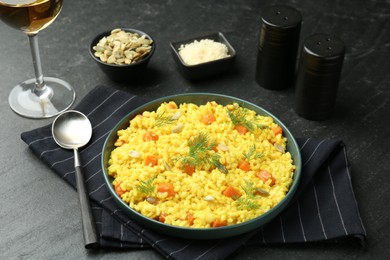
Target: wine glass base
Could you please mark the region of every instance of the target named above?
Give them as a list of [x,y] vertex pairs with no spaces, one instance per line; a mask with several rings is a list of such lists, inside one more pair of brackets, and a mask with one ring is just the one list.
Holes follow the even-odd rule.
[[24,117],[31,118],[47,118],[55,116],[68,109],[74,102],[76,96],[73,87],[68,83],[58,78],[44,77],[44,81],[47,89],[43,95],[37,95],[35,91],[35,79],[29,79],[19,84],[13,88],[9,96],[9,105],[14,112]]

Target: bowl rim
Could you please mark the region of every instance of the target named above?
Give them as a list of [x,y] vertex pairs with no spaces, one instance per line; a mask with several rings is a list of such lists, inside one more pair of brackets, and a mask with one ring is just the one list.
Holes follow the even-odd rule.
[[[170,45],[171,49],[175,55],[180,60],[180,64],[185,67],[189,68],[193,68],[209,64],[224,62],[225,61],[235,59],[237,55],[237,52],[227,39],[222,32],[218,31],[219,32],[211,32],[204,34],[200,34],[193,36],[187,37],[183,39],[171,42]],[[206,62],[199,63],[197,64],[189,65],[185,63],[178,51],[178,48],[175,47],[175,45],[182,44],[187,44],[197,40],[207,39],[207,37],[213,36],[217,36],[216,35],[221,39],[223,40],[221,41],[216,41],[225,44],[228,49],[228,54],[229,52],[230,56]]]
[[[221,94],[213,93],[201,92],[199,93],[185,93],[166,96],[152,100],[134,109],[120,119],[108,134],[102,147],[101,160],[102,173],[110,194],[112,195],[114,200],[121,208],[126,210],[125,214],[131,219],[139,222],[144,225],[149,224],[147,228],[176,237],[205,240],[210,239],[217,239],[229,237],[249,232],[264,225],[272,220],[280,214],[289,204],[296,192],[301,179],[302,169],[302,160],[298,144],[289,129],[274,115],[267,110],[257,105],[243,99]],[[197,228],[183,227],[162,223],[157,220],[146,217],[139,212],[133,209],[117,195],[112,185],[111,178],[107,173],[105,165],[105,158],[107,154],[106,148],[113,135],[117,135],[117,131],[124,128],[119,128],[125,123],[127,128],[130,120],[138,114],[144,111],[152,105],[156,106],[171,99],[180,98],[191,97],[194,96],[209,98],[211,102],[215,98],[229,99],[233,102],[238,102],[247,106],[259,109],[256,113],[261,112],[262,115],[266,115],[272,117],[277,124],[281,126],[286,136],[288,136],[287,143],[288,147],[295,148],[295,157],[290,151],[295,167],[293,181],[285,197],[271,209],[264,213],[250,220],[237,224],[215,228]],[[249,230],[244,228],[253,226],[262,219],[266,220],[255,228]],[[237,230],[243,228],[244,232],[237,231],[230,234],[230,230]],[[227,231],[230,235],[225,235]]]
[[[91,41],[90,42],[88,50],[90,55],[97,63],[110,67],[119,68],[136,66],[145,62],[147,62],[155,52],[156,46],[154,38],[147,33],[138,29],[132,28],[120,27],[118,27],[113,29],[104,31],[93,37]],[[113,64],[107,63],[102,61],[94,55],[94,52],[93,47],[96,46],[97,42],[104,37],[110,35],[112,30],[114,30],[115,29],[120,29],[127,32],[134,32],[140,34],[141,36],[144,35],[153,41],[151,45],[152,47],[151,52],[140,60],[138,62],[130,64],[121,64],[123,65]]]

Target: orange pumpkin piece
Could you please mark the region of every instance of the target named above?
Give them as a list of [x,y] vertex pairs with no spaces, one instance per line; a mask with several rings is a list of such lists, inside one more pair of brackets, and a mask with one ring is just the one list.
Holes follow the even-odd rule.
[[234,129],[240,134],[243,135],[247,133],[248,132],[250,131],[244,126],[240,124],[236,124],[238,125],[235,125]]
[[227,225],[227,221],[225,220],[216,219],[216,220],[212,222],[211,226],[214,228],[225,226]]
[[250,163],[249,162],[244,160],[245,161],[241,161],[238,166],[238,168],[246,172],[250,171],[251,169]]
[[280,126],[276,126],[278,127],[275,127],[272,129],[275,135],[275,136],[279,134],[282,134],[283,132],[282,128]]
[[193,214],[192,213],[188,213],[187,216],[187,222],[189,226],[193,225],[195,218]]
[[241,193],[234,188],[235,187],[229,186],[223,191],[223,195],[225,195],[227,197],[231,198],[235,200],[239,198],[241,195]]
[[146,166],[150,166],[153,167],[157,165],[158,165],[158,161],[159,157],[156,155],[150,155],[146,157],[144,162]]
[[166,183],[162,183],[158,184],[157,190],[160,194],[161,193],[167,192],[168,196],[174,196],[176,193],[174,189],[174,187],[173,183],[168,183],[168,182]]
[[163,212],[159,215],[158,220],[159,222],[163,222],[164,223],[166,219],[166,213]]
[[146,132],[143,136],[143,140],[146,141],[157,141],[159,138],[159,136],[155,133],[153,131],[150,131]]
[[271,173],[270,173],[266,170],[262,170],[260,171],[256,174],[258,178],[259,177],[265,184],[268,180],[270,180],[272,181],[268,184],[271,186],[273,186],[274,185],[276,181],[274,177],[273,177]]
[[127,191],[122,190],[121,186],[119,186],[123,183],[121,182],[123,181],[119,182],[116,184],[115,185],[115,192],[120,196],[121,196]]
[[214,121],[215,123],[216,119],[214,115],[215,114],[208,114],[204,116],[203,117],[202,122],[206,125],[211,125]]
[[195,166],[192,166],[188,164],[187,163],[184,167],[184,169],[185,173],[189,175],[190,176],[192,176],[195,171]]

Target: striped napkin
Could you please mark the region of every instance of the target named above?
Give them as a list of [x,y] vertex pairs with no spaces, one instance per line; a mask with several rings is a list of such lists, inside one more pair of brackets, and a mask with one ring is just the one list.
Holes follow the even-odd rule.
[[[88,93],[75,109],[80,111],[87,115],[93,125],[93,135],[89,144],[84,148],[80,150],[80,156],[84,169],[86,182],[90,197],[96,225],[100,238],[100,246],[107,249],[118,248],[138,249],[152,247],[168,259],[224,259],[244,246],[251,245],[280,244],[331,240],[347,238],[363,245],[366,237],[366,232],[360,216],[351,181],[351,172],[347,158],[345,146],[341,140],[308,138],[297,140],[301,151],[303,164],[302,171],[302,178],[295,197],[287,208],[275,219],[264,227],[245,234],[230,238],[215,240],[190,240],[180,239],[155,232],[130,219],[115,203],[104,183],[101,166],[101,152],[105,139],[114,125],[122,118],[135,108],[145,103],[147,100],[129,93],[105,86],[98,86]],[[21,137],[35,155],[67,183],[75,187],[73,152],[59,148],[54,141],[51,134],[51,124],[41,128],[22,133]]]

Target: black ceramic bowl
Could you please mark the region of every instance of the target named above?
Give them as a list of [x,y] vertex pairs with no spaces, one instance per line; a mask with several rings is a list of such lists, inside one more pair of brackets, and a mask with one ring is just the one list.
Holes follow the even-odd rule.
[[106,31],[96,36],[91,42],[89,48],[89,52],[92,59],[96,62],[98,66],[111,80],[119,82],[131,82],[131,80],[142,75],[155,51],[156,47],[156,43],[151,36],[144,32],[136,29],[119,28],[127,32],[138,33],[140,36],[145,35],[149,39],[153,40],[152,48],[149,54],[140,60],[135,63],[130,64],[126,65],[122,65],[110,64],[102,61],[94,55],[95,51],[94,52],[93,48],[102,38],[111,34],[111,31]]
[[[233,67],[236,56],[236,51],[227,40],[224,35],[220,32],[216,33],[208,34],[189,38],[183,40],[172,42],[170,45],[172,54],[180,72],[181,72],[184,77],[190,80],[196,80],[201,79],[222,73]],[[225,44],[228,50],[229,57],[224,58],[208,62],[202,63],[195,65],[189,65],[185,63],[179,54],[179,48],[183,45],[194,42],[195,40],[199,41],[203,39],[207,39],[211,40]]]
[[[223,95],[204,93],[197,93],[195,94],[184,94],[169,96],[152,101],[132,111],[127,115],[115,126],[106,138],[102,151],[102,173],[104,176],[105,182],[114,200],[130,218],[137,221],[147,227],[156,231],[172,236],[193,239],[216,239],[229,237],[245,233],[255,229],[267,223],[277,216],[289,203],[297,189],[301,175],[301,157],[299,148],[294,138],[291,133],[282,122],[273,115],[262,108],[243,100],[236,98]],[[287,149],[291,154],[296,168],[294,173],[293,182],[287,194],[283,200],[273,208],[264,214],[257,217],[251,220],[238,224],[216,228],[189,228],[169,225],[147,217],[134,210],[117,195],[112,185],[113,178],[107,174],[108,161],[111,153],[115,148],[114,144],[118,137],[117,131],[128,127],[131,119],[144,111],[154,111],[159,107],[162,102],[174,101],[178,104],[186,102],[201,105],[209,101],[215,101],[220,104],[224,105],[236,102],[242,106],[255,111],[260,115],[271,116],[277,124],[281,125],[285,137],[287,137]]]

